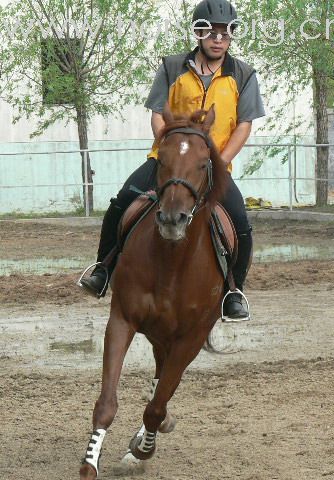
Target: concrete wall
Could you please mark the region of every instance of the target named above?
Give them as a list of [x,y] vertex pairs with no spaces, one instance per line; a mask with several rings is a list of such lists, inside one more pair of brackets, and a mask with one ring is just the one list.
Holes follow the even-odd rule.
[[[17,212],[34,213],[58,211],[62,212],[74,210],[82,205],[81,168],[81,158],[79,153],[54,153],[61,151],[70,151],[78,148],[76,142],[0,143],[0,213]],[[101,152],[91,152],[91,162],[94,172],[94,201],[96,209],[106,209],[110,196],[114,196],[132,171],[144,162],[152,141],[148,140],[98,141],[90,143],[90,149],[114,149],[123,151]],[[272,202],[275,206],[287,205],[289,201],[288,164],[282,164],[282,154],[272,159],[266,160],[261,168],[249,178],[244,178],[237,181],[244,196],[261,197]],[[314,203],[314,174],[315,156],[313,150],[299,148],[297,154],[297,177],[310,177],[309,181],[301,180],[296,182],[296,195],[300,203]],[[254,150],[253,147],[245,147],[241,153],[234,161],[233,175],[236,180],[240,178]],[[263,144],[271,141],[269,137],[251,137],[249,143]],[[313,139],[305,137],[304,141],[308,143]],[[6,155],[6,153],[17,153],[17,155]],[[37,154],[46,151],[50,154]],[[284,141],[292,141],[287,137]]]

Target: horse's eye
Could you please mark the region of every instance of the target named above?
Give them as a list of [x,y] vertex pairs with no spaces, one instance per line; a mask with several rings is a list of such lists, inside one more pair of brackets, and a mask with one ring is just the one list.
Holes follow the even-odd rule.
[[200,166],[201,171],[202,170],[206,169],[207,167],[207,163],[206,163]]

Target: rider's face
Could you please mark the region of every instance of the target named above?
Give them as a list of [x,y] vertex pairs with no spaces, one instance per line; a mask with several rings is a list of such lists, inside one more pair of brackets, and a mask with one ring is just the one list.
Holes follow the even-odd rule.
[[201,36],[203,37],[209,34],[208,38],[201,40],[202,44],[202,48],[207,57],[211,60],[218,60],[222,58],[230,46],[231,40],[229,33],[227,31],[227,26],[221,25],[213,24],[211,30],[203,30]]

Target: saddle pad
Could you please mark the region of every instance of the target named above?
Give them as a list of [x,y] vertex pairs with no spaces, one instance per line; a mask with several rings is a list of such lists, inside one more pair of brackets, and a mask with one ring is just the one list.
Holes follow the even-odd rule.
[[238,243],[236,233],[232,222],[229,216],[223,207],[217,203],[214,210],[211,214],[210,225],[211,236],[218,263],[225,279],[229,276],[229,281],[233,286],[234,282],[232,272],[232,268],[236,260]]
[[120,222],[118,229],[118,240],[119,246],[123,246],[126,238],[132,228],[141,218],[144,214],[155,202],[154,197],[156,194],[156,192],[147,192],[147,193],[140,195],[132,202],[123,215]]
[[238,242],[236,232],[233,224],[231,219],[228,214],[224,208],[221,204],[217,203],[215,207],[215,211],[218,217],[223,229],[225,236],[226,242],[224,242],[225,246],[232,259],[235,259],[237,255]]

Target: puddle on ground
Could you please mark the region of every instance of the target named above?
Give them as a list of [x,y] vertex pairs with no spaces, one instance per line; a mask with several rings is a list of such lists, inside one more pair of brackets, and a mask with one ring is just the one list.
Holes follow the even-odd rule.
[[[333,296],[328,295],[327,289],[320,288],[316,289],[317,305],[307,288],[297,286],[293,289],[263,292],[249,291],[249,300],[251,305],[252,321],[233,324],[222,324],[219,320],[214,329],[213,345],[225,355],[215,355],[202,351],[189,368],[216,370],[227,364],[234,364],[240,362],[253,363],[291,359],[314,358],[324,354],[331,356],[334,331],[334,324],[333,320],[334,304]],[[95,305],[81,304],[57,306],[40,305],[0,308],[0,360],[7,357],[30,369],[36,367],[43,369],[101,369],[104,345],[104,336],[109,314],[109,299],[103,299]],[[134,370],[154,370],[154,361],[151,346],[143,335],[137,334],[132,342],[125,361],[125,367]],[[322,315],[318,305],[323,305],[328,315]]]
[[[94,259],[85,257],[65,258],[54,259],[54,258],[41,257],[37,259],[14,259],[0,259],[0,276],[7,276],[13,274],[21,274],[42,275],[46,273],[51,274],[78,272],[83,271],[86,267],[94,262]],[[295,244],[277,245],[269,245],[259,246],[255,245],[254,258],[254,263],[283,262],[312,259],[317,260],[326,260],[334,258],[334,241],[321,245],[307,246]]]
[[[229,354],[239,353],[243,351],[255,349],[257,344],[263,341],[265,332],[260,330],[250,335],[249,329],[243,329],[238,326],[238,331],[229,325],[227,328],[216,328],[213,334],[213,344],[216,349],[224,351],[224,353]],[[60,358],[66,353],[67,362],[77,362],[81,359],[95,358],[102,359],[104,344],[104,339],[102,334],[101,337],[96,336],[82,341],[76,342],[57,341],[49,343],[48,347],[48,351],[56,355],[55,360]],[[131,368],[147,369],[154,366],[154,361],[151,346],[143,335],[137,334],[134,339],[126,356],[125,362],[125,366]],[[214,365],[212,354],[203,351],[193,365],[203,368],[208,368]]]
[[[94,332],[94,336],[77,342],[59,341],[46,342],[45,345],[48,361],[49,364],[52,360],[52,356],[55,363],[64,362],[69,366],[75,363],[76,365],[81,364],[94,363],[97,367],[102,361],[104,346],[104,334],[99,335]],[[143,335],[137,334],[132,343],[126,356],[124,366],[132,369],[136,368],[141,369],[146,369],[154,366],[154,361],[152,353],[152,349],[149,343]]]
[[81,342],[51,342],[49,345],[49,351],[55,351],[62,352],[70,354],[80,352],[88,354],[96,352],[95,343],[91,337],[90,339],[79,341]]
[[51,274],[76,272],[84,269],[86,265],[88,265],[90,260],[84,257],[66,258],[57,258],[39,257],[37,260],[36,258],[30,259],[19,259],[14,260],[10,259],[0,259],[0,276],[7,276],[13,274],[36,275],[42,275],[46,273]]
[[276,262],[280,261],[287,262],[305,260],[326,260],[334,258],[334,240],[331,244],[323,245],[305,246],[294,244],[280,245],[276,246],[270,245],[259,246],[255,248],[254,257],[254,262],[257,263]]
[[[28,359],[30,363],[43,367],[60,368],[92,368],[101,367],[102,363],[104,344],[104,329],[107,321],[106,317],[94,318],[94,321],[85,321],[85,319],[67,320],[45,316],[43,317],[18,318],[8,321],[4,319],[0,321],[0,336],[4,339],[0,343],[3,356],[14,357],[18,355]],[[281,332],[272,332],[268,337],[268,329],[264,330],[262,326],[254,326],[237,324],[222,326],[219,321],[213,332],[213,344],[216,349],[222,351],[235,359],[242,353],[255,351],[270,338],[270,342],[279,343],[282,339]],[[129,369],[149,369],[154,368],[154,360],[151,346],[145,337],[140,334],[136,334],[125,359],[124,366]],[[190,367],[206,369],[213,368],[222,362],[221,356],[202,351]]]

